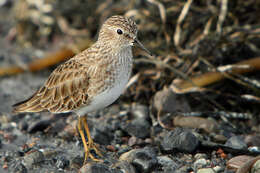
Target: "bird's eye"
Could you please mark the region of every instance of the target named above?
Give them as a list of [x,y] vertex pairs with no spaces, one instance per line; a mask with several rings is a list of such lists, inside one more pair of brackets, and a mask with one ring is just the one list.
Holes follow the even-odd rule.
[[117,29],[117,33],[120,35],[124,33],[123,32],[121,29]]

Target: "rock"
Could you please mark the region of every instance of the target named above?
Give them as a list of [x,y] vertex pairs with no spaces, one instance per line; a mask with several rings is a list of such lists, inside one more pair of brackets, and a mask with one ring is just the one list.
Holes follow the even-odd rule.
[[230,138],[229,138],[227,142],[226,141],[225,146],[231,147],[232,148],[241,150],[245,150],[247,149],[247,145],[241,136],[234,136]]
[[110,133],[109,133],[105,131],[101,131],[101,129],[97,128],[94,127],[91,131],[91,135],[95,142],[96,142],[102,145],[109,145],[111,142],[113,137],[110,136]]
[[194,165],[194,167],[196,170],[202,168],[207,165],[207,163],[206,159],[202,158],[203,159],[199,159],[195,161],[193,165]]
[[108,166],[102,163],[88,163],[84,165],[80,168],[79,172],[82,173],[113,173],[109,170]]
[[148,120],[149,118],[149,111],[148,107],[143,105],[137,104],[133,105],[131,108],[131,112],[135,118],[138,118],[136,119],[140,118]]
[[178,164],[176,163],[171,159],[167,156],[159,156],[158,158],[157,156],[158,163],[162,168],[163,172],[165,173],[176,172],[174,171],[178,168]]
[[56,167],[60,169],[64,169],[69,166],[69,160],[68,160],[63,156],[59,157],[58,157],[55,164],[56,164]]
[[169,152],[175,150],[191,153],[191,152],[195,151],[199,144],[199,141],[195,135],[189,130],[180,128],[177,128],[172,131],[167,132],[167,134],[166,134],[161,142],[162,149],[167,152]]
[[125,161],[121,161],[115,165],[116,170],[121,171],[120,173],[122,172],[123,173],[136,173],[136,171],[132,164],[128,163],[130,162]]
[[214,173],[220,173],[224,172],[225,168],[224,167],[216,166],[212,169],[216,172]]
[[212,119],[209,119],[201,117],[190,117],[176,116],[178,117],[174,117],[173,122],[174,125],[176,126],[192,128],[201,129],[208,133],[216,132],[218,130],[218,126],[216,121]]
[[201,169],[200,169],[196,172],[199,173],[215,173],[215,171],[211,168],[203,168]]
[[126,132],[132,136],[134,136],[138,138],[145,138],[149,136],[150,134],[150,126],[151,126],[149,122],[145,119],[141,118],[138,118],[133,120],[127,124],[123,128]]
[[165,112],[173,113],[178,112],[190,112],[191,110],[191,109],[184,95],[182,95],[174,94],[169,88],[165,88],[161,91],[159,91],[155,94],[154,98],[154,102],[153,104],[156,109]]
[[120,158],[121,161],[126,161],[133,164],[137,171],[140,172],[145,173],[149,173],[157,166],[158,162],[155,151],[151,148],[146,147],[143,149],[134,149],[121,155]]
[[227,161],[226,166],[228,169],[236,169],[241,168],[239,167],[248,161],[253,158],[252,156],[242,155],[234,157]]
[[51,118],[44,120],[40,120],[36,122],[34,122],[31,124],[29,126],[27,130],[27,132],[32,133],[34,133],[38,131],[43,131],[48,127],[51,125],[52,121],[52,119]]
[[25,166],[21,163],[17,164],[16,163],[14,170],[15,173],[27,173],[28,172]]
[[44,160],[44,156],[42,152],[38,150],[34,150],[36,151],[31,151],[30,153],[25,155],[24,158],[25,166],[29,167],[30,168],[35,164],[40,162]]
[[77,156],[73,158],[70,160],[70,168],[74,168],[79,169],[83,164],[84,160],[85,159],[79,156]]
[[260,160],[257,160],[252,167],[250,173],[259,173],[260,171]]
[[195,154],[194,158],[197,159],[206,159],[207,157],[207,155],[203,153],[199,153]]

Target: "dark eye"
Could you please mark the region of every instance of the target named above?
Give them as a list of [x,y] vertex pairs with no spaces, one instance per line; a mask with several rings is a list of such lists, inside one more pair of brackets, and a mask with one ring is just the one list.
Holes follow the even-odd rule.
[[120,35],[124,33],[123,32],[121,29],[117,29],[117,33]]

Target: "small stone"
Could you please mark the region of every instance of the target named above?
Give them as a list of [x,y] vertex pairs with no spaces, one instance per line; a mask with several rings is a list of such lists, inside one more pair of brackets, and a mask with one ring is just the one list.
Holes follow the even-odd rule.
[[136,171],[132,164],[131,164],[126,161],[121,161],[115,165],[116,170],[120,171],[120,173],[136,173]]
[[79,172],[82,173],[112,173],[109,169],[107,165],[100,163],[89,163],[87,164],[86,164],[80,168]]
[[27,173],[28,172],[25,166],[21,163],[17,164],[16,163],[14,170],[15,173]]
[[172,131],[167,132],[167,133],[161,143],[162,149],[167,152],[169,152],[175,150],[191,153],[191,152],[195,151],[199,144],[199,140],[197,138],[191,131],[185,129],[179,128],[177,128]]
[[203,167],[207,165],[207,163],[206,159],[202,158],[203,159],[199,159],[194,162],[194,168],[197,169],[203,168]]
[[143,105],[136,104],[132,106],[131,110],[132,110],[131,112],[134,116],[135,118],[140,119],[138,118],[147,119],[145,120],[149,119],[149,111],[148,107]]
[[29,152],[31,153],[25,155],[24,158],[25,165],[30,168],[31,167],[35,164],[40,162],[44,160],[44,156],[42,152],[37,150],[33,151]]
[[77,156],[73,158],[72,159],[70,162],[70,167],[73,168],[79,169],[82,165],[84,161],[84,159],[82,157],[78,156]]
[[106,132],[100,130],[100,129],[94,127],[91,132],[91,135],[95,142],[96,142],[102,145],[109,145],[112,140],[112,139],[109,134],[111,134]]
[[68,165],[69,167],[69,159],[68,161],[65,157],[61,156],[62,157],[58,157],[56,163],[56,167],[60,169],[65,169]]
[[167,156],[159,156],[158,158],[157,156],[158,163],[162,168],[162,170],[166,173],[175,172],[178,167],[178,164],[176,163],[171,159]]
[[234,157],[227,161],[226,166],[228,169],[236,169],[241,168],[239,167],[248,161],[253,158],[252,156],[242,155]]
[[149,122],[146,119],[140,118],[136,119],[135,119],[128,123],[124,128],[125,131],[132,136],[134,136],[138,138],[145,138],[149,136],[150,134],[150,126],[151,126]]
[[227,142],[226,141],[225,146],[231,147],[232,148],[241,150],[245,150],[247,149],[247,145],[241,136],[234,136],[230,138],[229,138]]
[[137,171],[144,173],[150,173],[155,168],[158,163],[158,162],[155,151],[151,148],[145,147],[147,148],[141,149],[134,149],[128,152],[121,155],[120,158],[121,161],[126,161],[133,164],[135,167]]
[[200,169],[196,172],[199,173],[215,173],[215,171],[211,168],[203,168],[201,169]]
[[212,119],[209,119],[201,117],[189,117],[177,116],[173,118],[173,123],[175,126],[184,127],[192,128],[201,129],[208,133],[216,132],[218,130],[218,126],[216,121]]
[[260,160],[257,160],[252,167],[251,172],[249,173],[259,173],[260,171]]
[[34,133],[38,131],[43,131],[48,127],[51,125],[52,119],[48,118],[50,119],[44,120],[40,120],[29,125],[28,129],[27,130],[28,133]]
[[199,153],[195,154],[194,158],[197,159],[202,159],[202,158],[206,159],[207,157],[207,155],[203,153]]
[[171,89],[167,88],[165,88],[161,91],[159,91],[155,94],[154,99],[154,106],[157,110],[161,110],[163,112],[173,113],[180,112],[190,112],[191,109],[184,95],[180,95],[173,93]]
[[216,166],[212,169],[217,173],[219,173],[224,172],[225,168],[224,167]]

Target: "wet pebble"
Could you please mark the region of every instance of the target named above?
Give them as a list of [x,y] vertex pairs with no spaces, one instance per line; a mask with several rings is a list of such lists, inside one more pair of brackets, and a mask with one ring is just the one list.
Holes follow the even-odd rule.
[[133,164],[137,171],[140,172],[145,173],[149,173],[157,166],[158,162],[155,151],[152,148],[146,147],[143,149],[134,149],[121,155],[120,158],[121,161],[126,161]]
[[230,138],[229,138],[227,142],[225,144],[226,146],[236,149],[243,150],[247,149],[247,145],[241,136],[234,136]]
[[79,172],[82,173],[112,173],[108,167],[108,166],[102,163],[89,163],[87,164],[86,164],[80,168]]
[[141,118],[138,118],[133,120],[127,124],[123,128],[126,132],[132,136],[134,136],[138,138],[145,138],[149,136],[150,134],[150,126],[151,126],[149,122],[145,119]]
[[35,164],[40,162],[44,160],[44,156],[42,152],[38,150],[33,150],[35,151],[32,151],[24,156],[24,160],[25,166],[30,168]]
[[162,149],[167,152],[169,152],[175,150],[191,153],[191,152],[195,151],[199,144],[199,140],[197,138],[190,130],[181,128],[177,128],[175,129],[167,132],[165,136],[164,134],[163,140],[161,142]]

